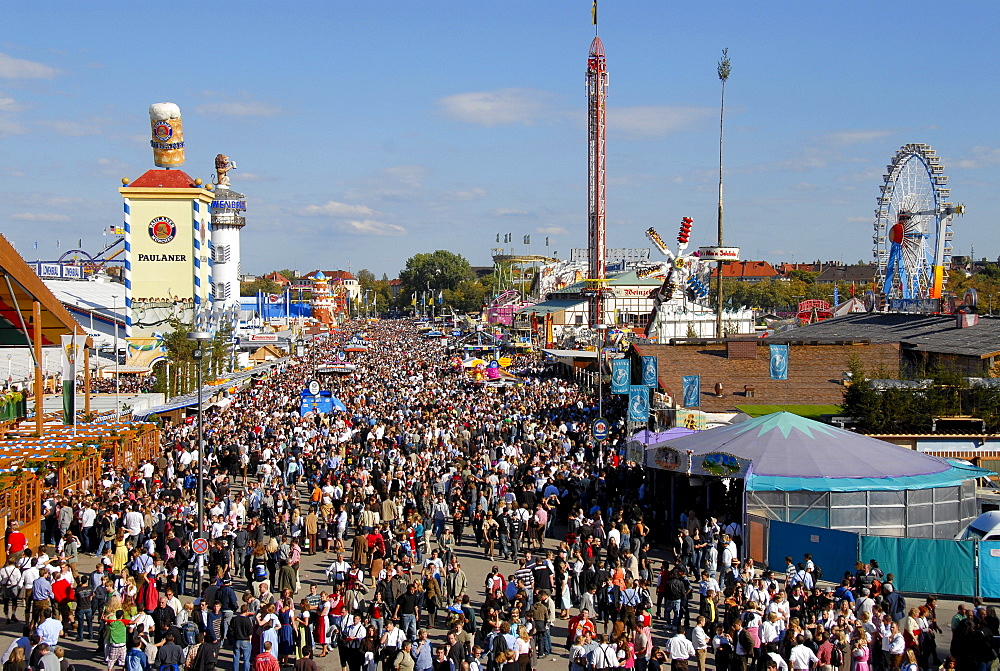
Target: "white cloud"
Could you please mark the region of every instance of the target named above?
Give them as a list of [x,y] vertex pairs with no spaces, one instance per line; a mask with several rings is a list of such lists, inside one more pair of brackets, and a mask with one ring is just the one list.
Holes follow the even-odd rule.
[[195,111],[203,115],[211,117],[273,117],[282,113],[282,108],[265,102],[246,100],[248,101],[223,101],[206,103],[196,107]]
[[65,222],[70,221],[69,217],[65,215],[50,213],[40,213],[27,212],[23,213],[17,213],[10,215],[10,218],[21,221],[40,222]]
[[0,78],[9,79],[50,79],[56,76],[59,71],[46,64],[15,58],[0,52]]
[[531,89],[507,88],[494,91],[460,93],[443,97],[437,101],[438,108],[450,118],[467,123],[489,127],[520,124],[529,126],[546,116],[550,109],[553,96],[547,92]]
[[688,127],[714,115],[716,111],[709,107],[681,106],[635,106],[631,107],[609,107],[607,115],[607,123],[610,130],[624,132],[632,135],[645,137],[665,135]]
[[444,198],[456,201],[465,201],[476,200],[485,197],[487,194],[486,190],[476,187],[471,189],[456,191],[447,191],[442,194]]
[[527,210],[514,209],[502,208],[498,208],[493,211],[494,216],[502,216],[517,217],[526,216],[529,214]]
[[375,214],[371,208],[363,205],[351,205],[331,200],[321,205],[311,205],[306,207],[301,210],[301,214],[312,216],[353,217],[369,217]]
[[559,226],[552,226],[548,227],[542,227],[535,229],[540,233],[551,235],[565,235],[569,234],[569,231],[563,227]]
[[953,162],[956,167],[968,169],[978,169],[992,166],[1000,164],[1000,148],[985,146],[976,146],[971,149],[970,155]]
[[26,133],[25,127],[19,123],[8,118],[0,117],[0,136],[11,135],[18,135]]
[[839,131],[827,134],[825,138],[828,142],[835,145],[842,146],[867,143],[882,139],[892,134],[893,131],[872,129],[873,130],[851,130]]
[[13,98],[7,97],[0,93],[0,112],[6,112],[8,113],[17,111],[21,108]]
[[232,178],[242,182],[259,182],[270,181],[275,178],[269,176],[251,172],[238,172],[231,175]]
[[791,188],[796,191],[811,191],[816,190],[817,187],[813,184],[808,182],[801,182],[794,184]]
[[101,135],[100,122],[95,120],[87,121],[57,120],[59,121],[49,120],[51,121],[38,121],[38,125],[48,129],[54,132],[58,135],[68,137],[79,137],[91,135]]
[[388,236],[399,236],[406,235],[407,231],[403,226],[367,219],[365,220],[350,220],[337,225],[344,232],[361,235]]

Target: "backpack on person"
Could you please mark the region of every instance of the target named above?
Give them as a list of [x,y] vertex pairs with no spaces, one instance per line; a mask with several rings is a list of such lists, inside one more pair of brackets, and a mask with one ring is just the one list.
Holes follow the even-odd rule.
[[821,567],[814,562],[813,566],[813,570],[814,586],[816,585],[818,581],[823,579],[823,572]]
[[844,662],[844,655],[839,645],[833,643],[831,653],[831,665],[836,668],[838,668],[842,666]]
[[196,643],[196,637],[199,633],[199,629],[196,623],[189,621],[181,625],[181,631],[183,635],[185,643],[188,647]]

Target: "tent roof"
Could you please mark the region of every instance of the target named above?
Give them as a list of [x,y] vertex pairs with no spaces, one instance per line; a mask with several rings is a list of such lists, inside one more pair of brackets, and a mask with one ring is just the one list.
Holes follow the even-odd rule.
[[[0,272],[10,280],[13,296],[5,281],[0,280],[0,346],[30,346],[34,335],[34,328],[32,324],[32,302],[37,299],[41,306],[41,333],[43,346],[61,344],[61,335],[84,334],[84,330],[4,237],[0,234]],[[27,339],[21,327],[22,317],[27,330]]]
[[945,459],[922,453],[785,412],[778,412],[740,423],[708,430],[668,441],[663,445],[684,453],[689,450],[694,458],[719,453],[729,455],[750,464],[747,489],[811,490],[815,491],[887,489],[913,489],[952,484],[987,474],[983,469],[959,467]]

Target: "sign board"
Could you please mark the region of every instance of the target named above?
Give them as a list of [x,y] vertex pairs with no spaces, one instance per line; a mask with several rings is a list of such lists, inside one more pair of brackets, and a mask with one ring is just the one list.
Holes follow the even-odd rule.
[[275,343],[279,342],[279,338],[277,334],[261,333],[253,334],[249,337],[251,342],[258,342]]
[[709,246],[699,248],[698,252],[700,260],[705,261],[738,261],[740,257],[740,248],[736,247],[729,247]]
[[203,538],[196,538],[192,543],[192,549],[194,553],[199,555],[203,555],[207,553],[209,548],[209,544],[207,540]]
[[65,279],[83,279],[83,272],[81,266],[65,265],[62,268],[62,277]]
[[40,263],[39,268],[38,275],[43,278],[57,278],[61,277],[61,266],[57,263]]
[[308,389],[310,394],[314,396],[318,396],[320,392],[320,383],[316,380],[311,380],[308,385]]
[[609,432],[609,426],[607,420],[602,417],[597,417],[592,423],[592,432],[595,440],[600,441],[606,440]]

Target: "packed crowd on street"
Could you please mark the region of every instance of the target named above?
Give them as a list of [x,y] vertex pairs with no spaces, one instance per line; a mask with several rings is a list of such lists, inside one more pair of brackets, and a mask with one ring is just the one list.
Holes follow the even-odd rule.
[[[218,666],[236,671],[333,668],[354,671],[526,671],[554,659],[576,671],[685,669],[689,663],[734,671],[983,669],[996,657],[998,624],[994,608],[970,607],[939,623],[935,598],[908,605],[876,561],[858,565],[830,584],[807,555],[788,559],[785,572],[762,571],[742,554],[743,532],[733,511],[693,511],[671,521],[647,492],[641,468],[623,460],[622,403],[609,393],[602,405],[613,426],[610,440],[596,448],[587,429],[597,414],[596,395],[527,355],[515,356],[510,368],[524,384],[497,388],[474,384],[439,341],[421,338],[411,321],[346,324],[342,332],[313,341],[301,359],[289,359],[222,409],[206,413],[204,450],[198,450],[196,423],[164,428],[162,456],[128,471],[106,473],[96,493],[56,492],[45,502],[42,550],[25,549],[23,533],[7,530],[8,563],[0,572],[0,599],[9,625],[25,626],[3,655],[4,671],[66,671],[65,640],[87,641],[109,671],[206,671]],[[348,337],[363,334],[367,351],[350,354],[357,372],[320,380],[347,408],[341,413],[300,415],[300,394],[319,366],[341,352]],[[203,472],[207,554],[192,552],[198,518],[197,469]],[[942,660],[935,637],[945,625],[952,633],[951,656]],[[305,566],[322,561],[326,574],[320,582],[305,575]]]

